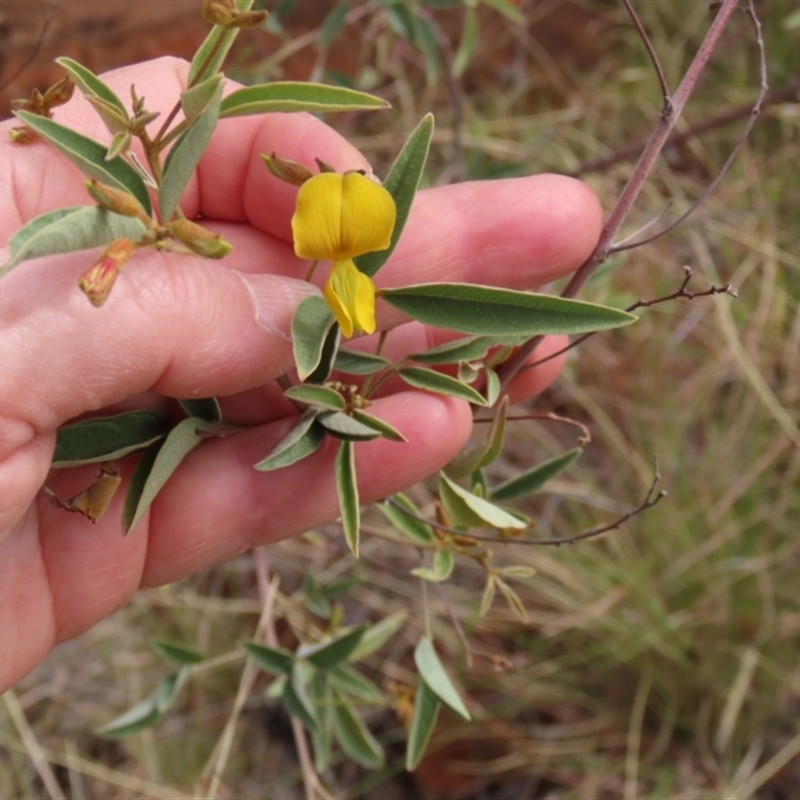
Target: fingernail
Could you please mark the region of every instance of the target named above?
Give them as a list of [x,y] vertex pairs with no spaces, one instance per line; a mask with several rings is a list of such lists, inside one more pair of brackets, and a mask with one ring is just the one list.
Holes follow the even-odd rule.
[[259,326],[270,334],[289,341],[291,340],[291,321],[298,304],[308,296],[319,294],[319,290],[311,284],[305,281],[280,276],[238,273],[247,289],[253,301],[256,321]]

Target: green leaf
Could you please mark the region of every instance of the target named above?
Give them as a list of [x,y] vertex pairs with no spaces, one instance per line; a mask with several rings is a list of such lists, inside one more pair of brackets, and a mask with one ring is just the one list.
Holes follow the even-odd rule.
[[515,591],[504,581],[496,576],[495,581],[497,588],[501,591],[510,607],[517,617],[523,622],[528,622],[528,614],[521,600]]
[[339,665],[326,672],[331,685],[337,688],[340,693],[345,693],[362,702],[376,704],[384,704],[384,696],[378,687],[351,667],[344,665]]
[[486,365],[485,370],[485,377],[486,385],[485,390],[487,405],[490,407],[494,406],[499,396],[501,388],[501,384],[500,379],[496,371]]
[[460,338],[432,348],[428,350],[408,356],[410,360],[433,365],[455,364],[464,361],[476,361],[482,359],[490,348],[498,344],[498,340],[493,337],[482,336]]
[[435,31],[427,19],[418,15],[415,19],[415,42],[423,57],[427,84],[432,87],[437,83],[440,67],[439,47]]
[[[422,544],[429,544],[434,542],[435,538],[430,525],[405,513],[389,502],[379,504],[378,507],[384,515],[399,531],[407,536],[413,541]],[[421,513],[405,495],[400,493],[393,495],[393,500],[400,505],[408,509],[411,513],[419,517]]]
[[281,698],[284,706],[288,712],[299,720],[311,732],[318,730],[319,726],[316,711],[310,701],[299,665],[295,664],[292,669],[289,680],[285,684]]
[[380,437],[381,433],[373,427],[365,424],[341,412],[322,412],[317,418],[320,424],[335,437],[349,442],[358,441],[369,441]]
[[327,16],[319,32],[317,43],[317,47],[325,47],[338,35],[343,26],[350,7],[350,0],[339,0]]
[[[188,78],[188,85],[193,86],[218,72],[235,40],[239,33],[239,28],[226,29],[220,26],[214,26],[204,41],[197,50],[191,62]],[[240,11],[248,11],[251,7],[254,0],[236,0],[236,9]]]
[[394,613],[368,628],[363,635],[360,641],[350,656],[350,662],[357,661],[370,655],[380,649],[384,644],[395,636],[405,622],[407,614],[404,610]]
[[340,444],[335,462],[335,475],[341,513],[342,524],[346,541],[355,557],[359,556],[359,537],[360,517],[359,500],[355,468],[354,447],[353,442],[342,440]]
[[489,432],[486,441],[481,445],[461,452],[443,469],[450,478],[463,478],[491,463],[500,455],[504,442],[507,411],[509,402],[507,396],[497,409]]
[[479,616],[484,617],[493,604],[496,593],[496,584],[494,575],[490,573],[487,575],[487,579],[479,609]]
[[441,701],[424,680],[420,677],[415,695],[414,710],[408,741],[406,757],[406,770],[414,771],[423,757],[437,720],[441,705]]
[[316,83],[296,82],[276,82],[241,88],[231,93],[223,100],[220,111],[220,117],[225,118],[274,112],[293,112],[306,111],[312,113],[383,109],[391,107],[385,100],[366,93],[343,87],[331,86]]
[[113,106],[126,117],[128,117],[128,111],[120,99],[111,88],[90,70],[79,63],[67,57],[59,57],[54,60],[62,67],[85,96],[96,96]]
[[148,215],[153,212],[146,186],[137,172],[127,162],[120,158],[106,162],[107,147],[77,132],[50,119],[22,111],[17,111],[16,116],[47,140],[86,175],[101,182],[129,192],[139,200]]
[[547,334],[575,334],[624,326],[636,321],[637,317],[624,311],[596,304],[546,295],[460,283],[437,283],[381,290],[379,294],[390,304],[424,324],[472,335],[511,336],[533,336]]
[[177,140],[169,152],[164,165],[162,181],[159,190],[159,209],[162,221],[168,222],[177,208],[181,197],[196,169],[217,125],[223,87],[220,81],[206,109]]
[[389,361],[379,356],[348,350],[343,348],[338,350],[334,364],[334,369],[341,372],[353,375],[368,375],[379,371],[390,365]]
[[476,390],[453,377],[421,367],[403,367],[398,372],[399,376],[407,383],[416,388],[456,397],[478,406],[486,406],[486,399]]
[[308,685],[308,693],[309,699],[316,711],[319,724],[316,730],[311,732],[314,756],[315,769],[319,773],[325,772],[329,768],[330,764],[333,737],[331,716],[332,696],[331,687],[325,675],[317,672]]
[[132,452],[146,447],[167,435],[171,426],[168,420],[157,412],[145,409],[126,412],[111,416],[88,419],[64,426],[57,431],[56,444],[52,466],[56,468],[70,467],[119,459]]
[[436,552],[434,556],[432,569],[423,567],[412,570],[411,574],[418,578],[432,582],[443,582],[449,578],[454,568],[455,561],[453,552],[449,549],[441,549]]
[[178,402],[181,407],[189,416],[198,417],[213,422],[221,422],[222,416],[220,405],[216,398],[210,397],[211,398],[191,399],[180,399]]
[[346,661],[358,644],[366,630],[366,626],[360,626],[339,636],[329,640],[311,645],[304,645],[298,649],[297,656],[308,661],[321,670],[328,670]]
[[223,74],[216,74],[180,93],[180,101],[186,122],[190,124],[202,114],[210,105],[223,79]]
[[191,648],[182,643],[159,639],[151,639],[149,643],[151,648],[159,655],[177,666],[182,667],[189,666],[200,663],[204,660],[204,656],[194,648]]
[[134,488],[134,480],[130,484],[123,511],[123,530],[126,535],[141,519],[157,495],[186,456],[203,441],[203,433],[209,433],[218,430],[218,423],[212,423],[197,417],[190,417],[180,422],[172,430],[161,445],[142,483]]
[[385,755],[382,748],[360,717],[355,714],[349,704],[344,701],[335,689],[333,693],[333,703],[331,707],[331,715],[334,735],[346,754],[364,768],[372,770],[378,769],[385,764]]
[[388,260],[396,247],[407,221],[427,158],[434,127],[433,116],[428,113],[409,137],[393,164],[383,184],[395,200],[396,208],[396,221],[392,234],[390,247],[386,250],[366,254],[356,258],[355,262],[359,270],[370,277],[374,276]]
[[137,242],[147,229],[138,219],[118,215],[96,206],[80,206],[59,209],[36,217],[13,235],[9,241],[10,260],[0,267],[0,277],[23,261],[46,256],[84,250],[106,245],[119,238],[128,238]]
[[440,474],[439,487],[441,499],[451,516],[458,524],[473,527],[489,526],[501,530],[524,530],[527,526],[514,515],[486,500],[475,495],[459,486],[447,478],[445,474]]
[[95,730],[96,735],[115,740],[127,738],[156,724],[163,717],[156,705],[155,697],[151,695],[134,706],[110,722]]
[[492,8],[506,17],[516,24],[524,27],[528,22],[525,17],[511,0],[483,0]]
[[408,441],[398,430],[388,423],[381,419],[359,409],[354,409],[352,413],[353,419],[379,432],[383,438],[400,443],[404,443]]
[[315,369],[306,379],[307,383],[321,384],[328,380],[332,372],[336,356],[341,339],[341,332],[338,323],[335,322],[330,328],[324,340],[320,356],[320,360],[318,365]]
[[287,398],[308,405],[334,411],[343,411],[346,407],[346,402],[341,393],[329,387],[314,385],[299,385],[287,389],[284,393]]
[[254,466],[258,471],[269,471],[291,465],[314,453],[320,446],[326,435],[325,430],[322,426],[314,424],[318,413],[317,409],[307,409],[301,416],[297,424],[266,458]]
[[453,59],[451,69],[451,73],[454,77],[458,78],[462,76],[469,64],[472,58],[478,38],[478,22],[477,15],[473,7],[467,6],[465,10],[464,24],[459,47]]
[[245,642],[240,645],[262,670],[274,675],[290,674],[295,662],[294,654],[282,648],[275,648],[256,642]]
[[304,299],[298,306],[292,320],[292,334],[294,358],[300,380],[305,381],[317,368],[320,364],[326,339],[335,322],[332,312],[323,298],[317,294]]
[[443,667],[430,638],[424,636],[417,644],[414,654],[414,660],[420,675],[429,688],[436,694],[438,698],[463,718],[468,721],[472,718]]
[[506,502],[536,492],[550,480],[566,468],[582,454],[582,448],[575,448],[563,454],[543,462],[517,476],[502,483],[490,492],[490,498],[495,501]]

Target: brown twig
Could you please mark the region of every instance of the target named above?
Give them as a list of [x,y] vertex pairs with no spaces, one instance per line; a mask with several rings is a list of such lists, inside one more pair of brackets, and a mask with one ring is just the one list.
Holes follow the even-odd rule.
[[[545,413],[535,413],[515,415],[507,415],[506,422],[535,420],[556,422],[565,424],[579,429],[582,432],[578,439],[578,443],[583,446],[591,443],[591,435],[587,426],[583,423],[577,420],[559,415],[552,412]],[[476,418],[473,423],[490,423],[494,422],[494,417],[487,417],[483,418]],[[541,363],[549,359],[566,351],[571,348],[572,344],[545,359],[542,359]],[[535,364],[528,366],[537,366]]]
[[[641,308],[648,308],[658,304],[677,299],[684,298],[689,300],[721,294],[726,294],[733,298],[738,296],[738,290],[729,283],[722,285],[713,285],[702,292],[690,292],[687,288],[693,276],[693,272],[690,266],[684,266],[684,278],[680,288],[666,295],[648,300],[641,299],[632,304],[625,309],[629,313]],[[567,345],[543,358],[522,367],[522,371],[539,366],[569,351],[596,334],[597,330],[582,335],[572,341]]]
[[657,76],[661,91],[663,101],[662,114],[668,115],[672,113],[672,103],[669,90],[664,72],[656,53],[642,23],[629,0],[622,0],[625,7],[630,17],[640,36]]
[[[663,149],[672,130],[732,16],[738,7],[738,0],[721,0],[718,12],[696,54],[672,98],[671,106],[659,115],[650,138],[605,224],[598,243],[590,256],[578,269],[561,294],[564,298],[574,298],[599,266],[607,259],[612,249],[614,239],[642,189]],[[500,372],[501,390],[506,388],[515,375],[523,368],[531,354],[544,338],[538,335],[525,343],[503,367]]]
[[414,513],[390,497],[386,501],[404,514],[416,520],[450,534],[462,537],[466,536],[478,542],[482,542],[534,546],[557,546],[572,544],[599,536],[603,534],[619,528],[627,521],[653,507],[669,494],[664,490],[656,490],[661,478],[657,460],[654,459],[654,477],[643,501],[636,507],[610,523],[589,530],[571,537],[531,540],[521,540],[517,538],[494,536],[485,536],[469,533],[445,526],[437,522],[432,522]]

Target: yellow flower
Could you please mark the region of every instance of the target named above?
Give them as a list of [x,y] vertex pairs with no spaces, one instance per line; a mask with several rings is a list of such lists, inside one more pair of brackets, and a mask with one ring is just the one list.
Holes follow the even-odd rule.
[[386,249],[390,246],[396,215],[394,200],[386,189],[357,172],[343,174],[323,173],[306,180],[299,189],[295,213],[292,220],[295,252],[299,258],[332,261],[333,266],[324,288],[324,295],[346,337],[352,336],[354,331],[372,333],[375,329],[375,288],[371,279],[357,269],[352,259],[365,253]]

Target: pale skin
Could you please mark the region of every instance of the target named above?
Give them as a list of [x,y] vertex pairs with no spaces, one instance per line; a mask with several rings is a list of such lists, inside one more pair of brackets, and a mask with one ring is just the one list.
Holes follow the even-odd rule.
[[[84,252],[23,263],[0,282],[0,694],[32,670],[57,643],[78,635],[126,603],[138,588],[172,582],[250,548],[298,534],[339,516],[332,471],[334,446],[324,447],[312,457],[284,470],[260,474],[252,468],[291,428],[296,410],[282,398],[274,379],[292,368],[289,322],[299,300],[318,289],[302,281],[308,266],[293,255],[290,225],[296,189],[270,176],[257,154],[272,152],[313,167],[315,156],[341,170],[369,167],[364,157],[326,125],[304,114],[231,119],[221,123],[181,206],[189,218],[197,217],[235,246],[223,263],[185,255],[139,251],[123,272],[105,306],[94,309],[75,285],[96,254]],[[375,280],[379,288],[427,281],[464,281],[531,290],[578,267],[591,252],[599,236],[603,215],[594,193],[582,183],[555,175],[444,187],[420,192],[399,248]],[[219,396],[227,420],[252,426],[242,433],[205,443],[185,460],[152,506],[145,520],[124,539],[119,524],[123,490],[98,524],[53,507],[40,490],[44,483],[65,498],[92,483],[97,466],[49,472],[57,427],[76,417],[138,407],[173,408],[170,398]],[[380,440],[356,446],[361,504],[371,503],[432,475],[461,449],[472,431],[472,415],[467,403],[391,385],[370,410],[404,432],[407,446]],[[8,142],[9,122],[0,124],[0,264],[7,259],[7,239],[32,217],[59,207],[91,203],[78,170],[43,143],[20,147]],[[186,64],[162,58],[104,76],[120,97],[127,98],[133,82],[151,110],[168,111],[185,82]],[[393,356],[439,343],[443,335],[409,321],[388,306],[378,305],[378,328],[391,331],[386,350]],[[520,374],[509,389],[514,401],[537,394],[555,378],[564,360],[556,359]],[[82,97],[75,97],[55,118],[101,141],[111,138]],[[556,351],[564,342],[556,336],[543,342],[536,357]],[[128,458],[117,465],[127,481],[136,460]],[[353,345],[374,349],[376,336]]]

